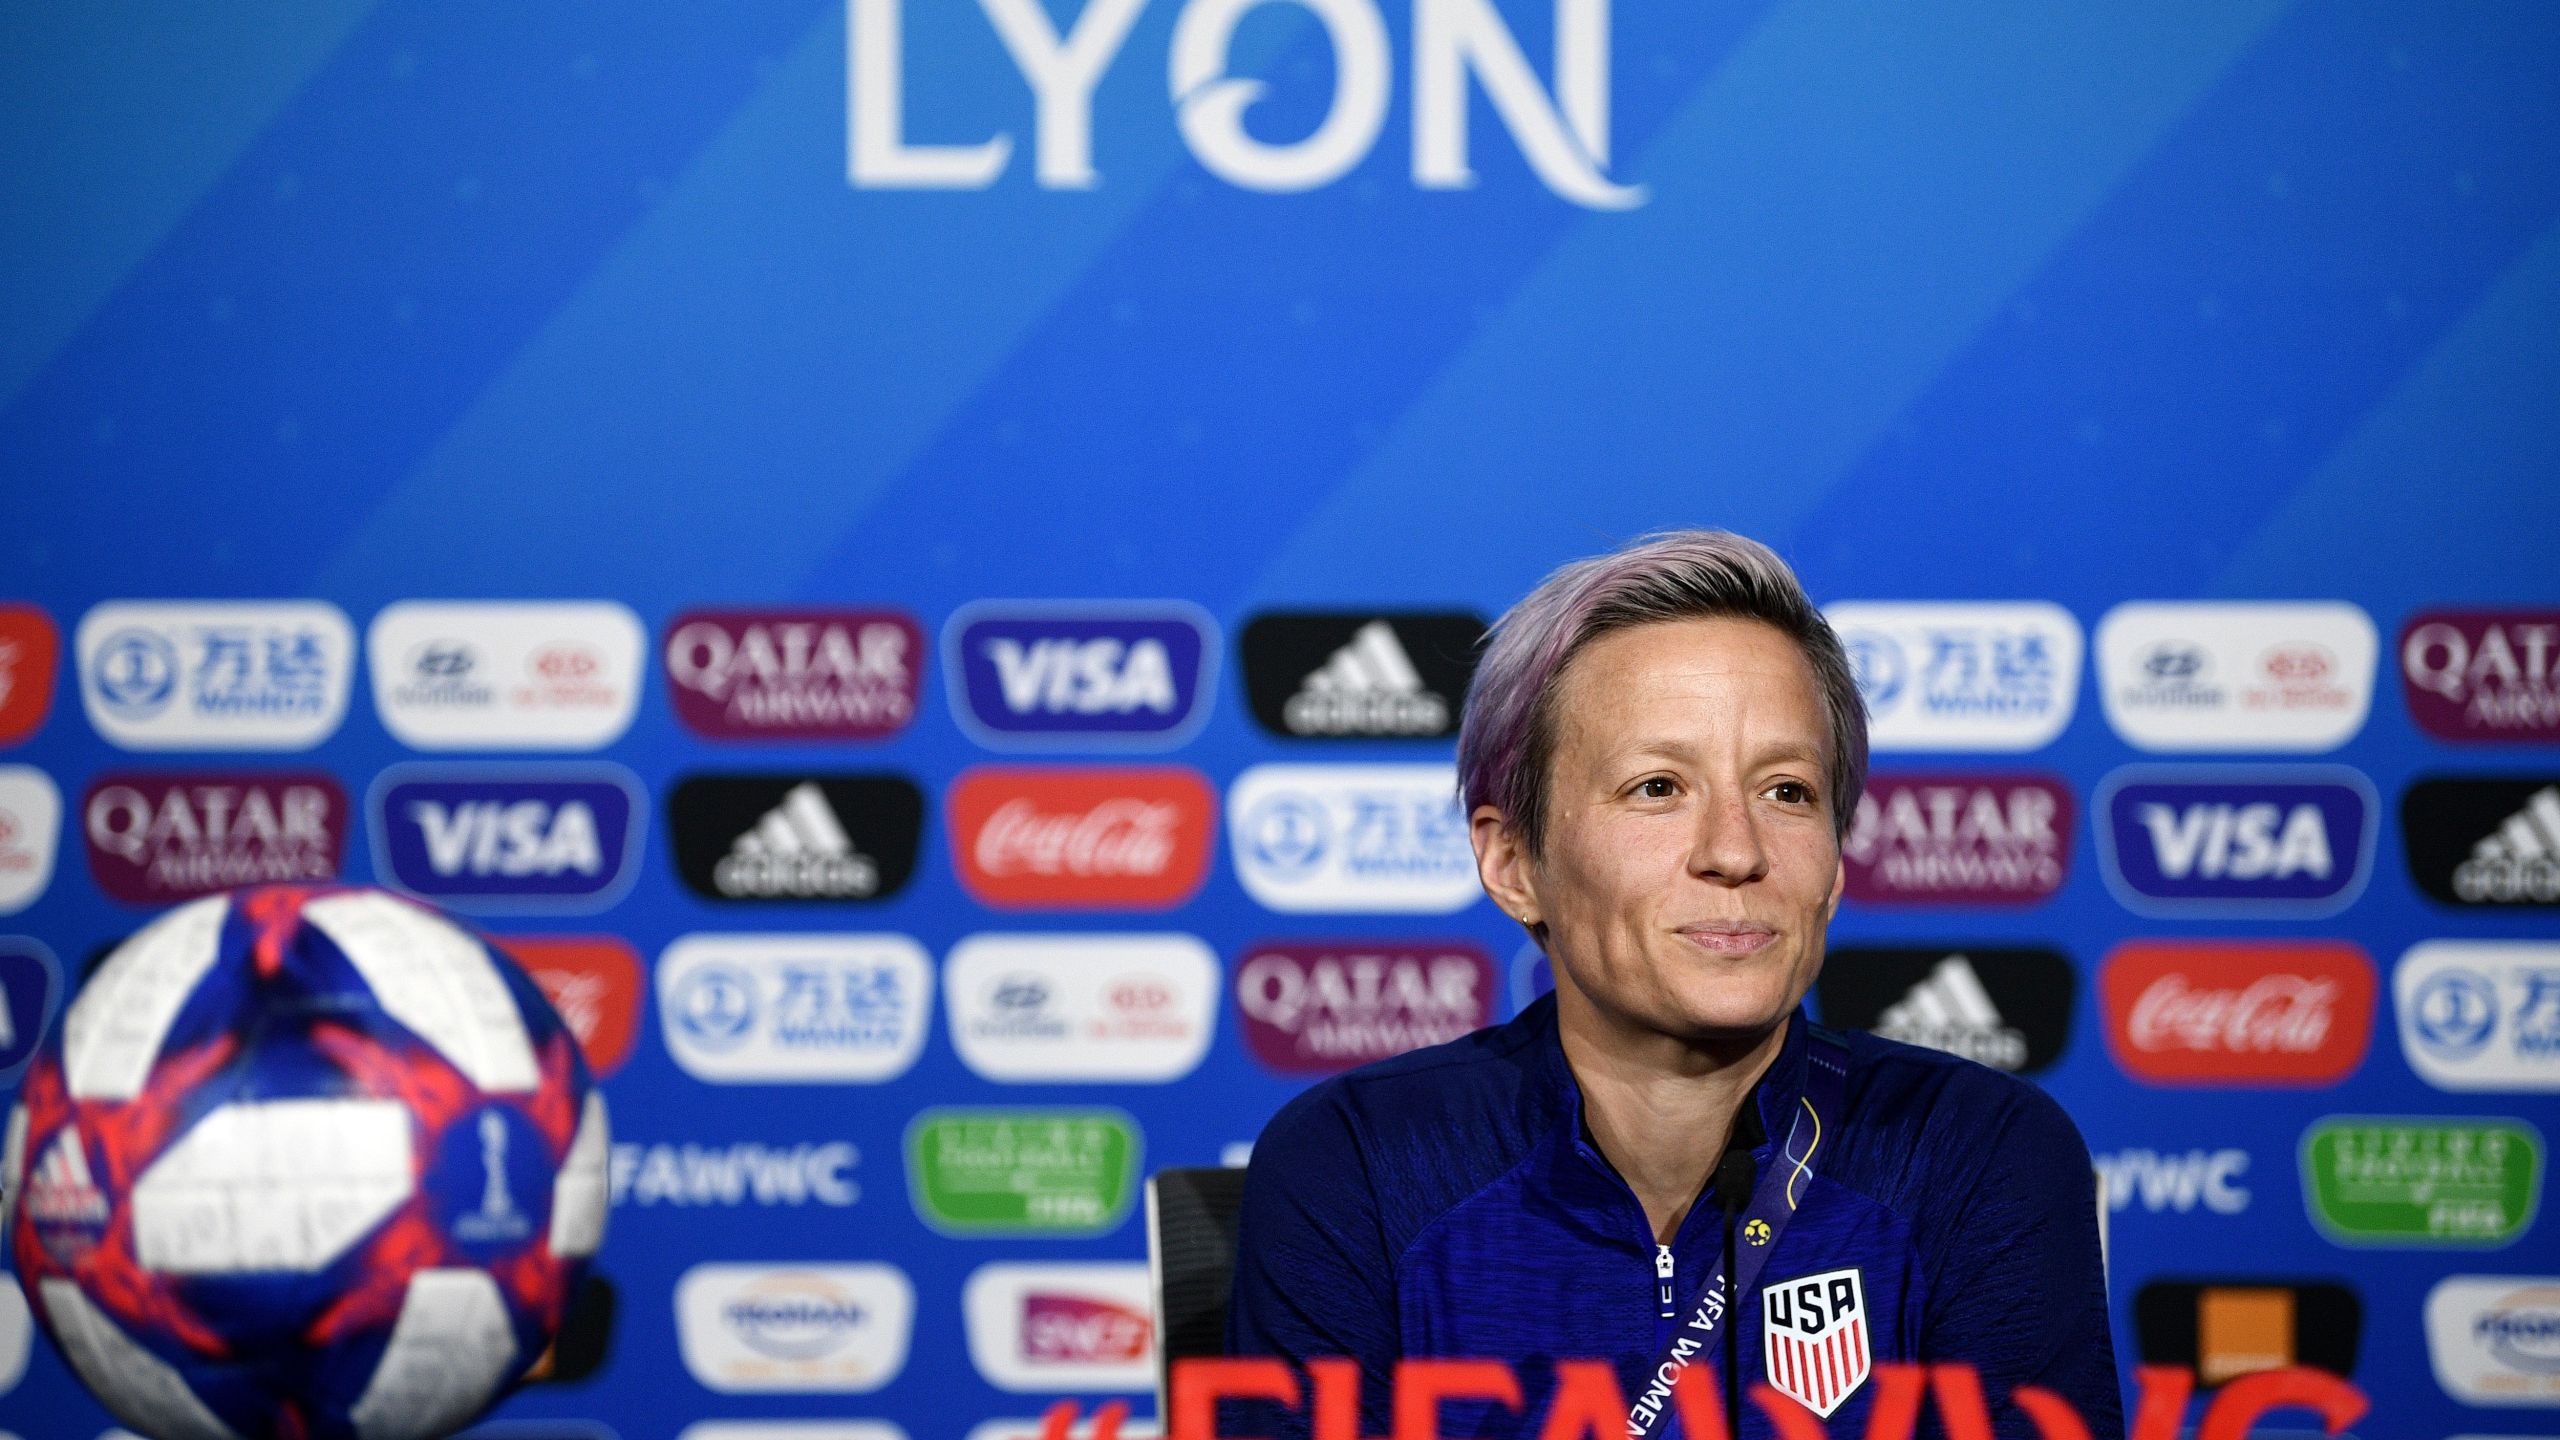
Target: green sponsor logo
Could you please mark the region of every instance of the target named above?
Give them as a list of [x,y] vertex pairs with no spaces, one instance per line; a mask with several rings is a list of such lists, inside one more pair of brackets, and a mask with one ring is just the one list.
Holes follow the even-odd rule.
[[2495,1246],[2511,1243],[2530,1224],[2538,1203],[2543,1165],[2542,1139],[2532,1126],[2513,1119],[2434,1119],[2414,1117],[2333,1117],[2316,1122],[2305,1134],[2300,1153],[2306,1204],[2314,1223],[2340,1244],[2466,1245]]
[[1096,1235],[1113,1229],[1125,1218],[1133,1196],[1142,1147],[1137,1123],[1124,1112],[1107,1109],[984,1110],[943,1108],[921,1112],[908,1128],[906,1150],[910,1195],[918,1215],[939,1232],[964,1235]]

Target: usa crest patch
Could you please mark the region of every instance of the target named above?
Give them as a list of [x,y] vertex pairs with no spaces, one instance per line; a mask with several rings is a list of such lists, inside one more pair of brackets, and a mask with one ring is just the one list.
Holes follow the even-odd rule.
[[1853,1266],[1764,1286],[1761,1295],[1764,1330],[1764,1371],[1769,1384],[1826,1420],[1871,1372],[1871,1350],[1860,1271]]

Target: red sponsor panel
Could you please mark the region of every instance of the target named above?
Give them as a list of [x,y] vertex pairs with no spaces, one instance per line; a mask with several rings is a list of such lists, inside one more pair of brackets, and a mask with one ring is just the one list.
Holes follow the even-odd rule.
[[916,713],[925,653],[922,631],[909,616],[889,610],[807,609],[803,610],[699,610],[680,615],[669,626],[660,653],[679,720],[698,735],[725,740],[868,740],[903,730]]
[[1215,828],[1215,793],[1197,772],[1181,767],[994,767],[977,768],[961,776],[948,793],[948,830],[962,884],[978,901],[997,908],[1172,908],[1191,897],[1205,880]]
[[2117,947],[2105,960],[2098,982],[2108,1045],[2122,1070],[2145,1082],[2166,1085],[2249,1085],[2313,1087],[2335,1084],[2360,1066],[2370,1042],[2376,992],[2375,968],[2360,947],[2341,941],[2131,941]]
[[599,1079],[618,1071],[627,1060],[636,1035],[644,988],[640,958],[628,944],[616,937],[505,937],[494,942],[523,968],[551,1002],[578,1041],[591,1070]]
[[350,811],[339,782],[326,773],[222,773],[111,773],[91,782],[78,815],[91,872],[100,889],[121,902],[161,906],[247,885],[325,881],[340,875]]
[[2043,900],[2058,891],[2068,873],[2074,824],[2073,796],[2066,782],[2044,774],[1871,773],[1842,846],[1849,898],[1866,904],[2024,904]]
[[58,632],[47,614],[36,606],[20,603],[0,603],[0,745],[13,745],[31,736],[43,723],[52,701],[59,645]]
[[1245,949],[1233,975],[1236,1001],[1248,1048],[1265,1066],[1288,1076],[1332,1074],[1417,1048],[1453,1040],[1492,1022],[1497,987],[1493,959],[1472,942],[1272,942]]
[[2414,718],[2429,733],[2444,739],[2544,743],[2560,740],[2560,610],[2431,611],[2414,616],[2400,632],[2399,659],[2404,695]]

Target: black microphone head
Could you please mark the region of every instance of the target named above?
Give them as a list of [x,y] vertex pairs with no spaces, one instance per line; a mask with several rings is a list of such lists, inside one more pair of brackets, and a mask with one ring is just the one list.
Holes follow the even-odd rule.
[[1756,1165],[1752,1152],[1736,1148],[1725,1153],[1715,1171],[1714,1182],[1720,1206],[1729,1212],[1737,1212],[1747,1204],[1756,1180]]

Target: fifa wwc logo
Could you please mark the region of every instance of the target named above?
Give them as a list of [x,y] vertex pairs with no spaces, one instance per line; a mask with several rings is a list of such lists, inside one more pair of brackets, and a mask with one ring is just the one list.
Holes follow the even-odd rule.
[[[1174,125],[1201,166],[1242,189],[1302,192],[1332,184],[1367,159],[1383,134],[1395,87],[1396,59],[1378,0],[1182,0],[1165,65]],[[1537,70],[1492,0],[1411,0],[1412,180],[1424,189],[1472,188],[1469,127],[1470,95],[1479,88],[1540,181],[1554,194],[1587,208],[1624,211],[1646,203],[1646,190],[1609,179],[1610,0],[1553,0],[1553,89],[1542,88]],[[970,143],[920,143],[907,139],[904,94],[908,81],[936,74],[943,57],[905,55],[906,0],[848,0],[848,181],[858,189],[983,189],[1006,173],[1015,139],[1004,131]],[[1093,96],[1150,0],[1085,0],[1062,34],[1043,0],[978,0],[978,5],[1035,100],[1034,176],[1043,189],[1086,189],[1104,181],[1095,159]],[[1283,142],[1255,135],[1244,117],[1271,90],[1268,81],[1230,73],[1237,36],[1248,15],[1264,7],[1295,11],[1317,23],[1332,53],[1334,86],[1321,120],[1306,134]]]
[[450,1225],[455,1238],[471,1244],[514,1243],[530,1233],[530,1220],[515,1204],[506,1182],[511,1135],[505,1119],[497,1109],[487,1109],[479,1113],[474,1130],[482,1179],[477,1209],[456,1216]]

